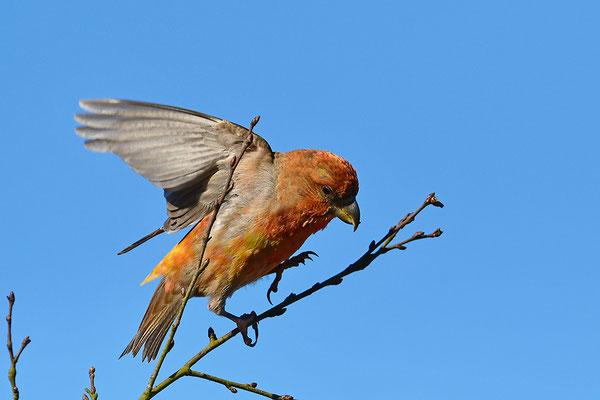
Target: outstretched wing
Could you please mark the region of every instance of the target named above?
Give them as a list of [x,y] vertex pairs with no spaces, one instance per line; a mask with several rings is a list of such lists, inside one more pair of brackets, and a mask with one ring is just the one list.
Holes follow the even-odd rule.
[[[126,100],[102,99],[80,101],[80,107],[92,113],[76,114],[74,119],[84,126],[76,128],[77,135],[87,139],[84,146],[91,151],[115,153],[135,171],[163,189],[167,204],[168,218],[161,229],[170,234],[198,221],[211,211],[215,201],[224,189],[232,156],[239,152],[248,133],[246,128],[212,116],[189,110],[163,105]],[[254,133],[253,143],[247,151],[256,151],[260,148],[267,157],[272,157],[272,151],[266,141]]]

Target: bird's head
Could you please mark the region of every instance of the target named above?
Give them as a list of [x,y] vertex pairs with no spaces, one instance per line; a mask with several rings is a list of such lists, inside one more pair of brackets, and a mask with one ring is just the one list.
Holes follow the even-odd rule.
[[336,217],[349,224],[356,230],[360,222],[360,211],[356,199],[359,187],[356,171],[348,161],[330,152],[318,150],[297,150],[285,154],[289,160],[292,173],[289,178],[291,185],[290,189],[295,191],[301,196],[300,200],[313,217],[329,219]]

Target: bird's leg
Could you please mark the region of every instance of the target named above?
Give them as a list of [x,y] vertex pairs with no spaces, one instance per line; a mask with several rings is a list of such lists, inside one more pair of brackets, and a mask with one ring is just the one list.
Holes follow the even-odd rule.
[[[227,293],[222,293],[221,295],[212,297],[209,302],[208,307],[211,311],[218,315],[225,317],[236,323],[237,327],[243,338],[245,344],[251,347],[254,347],[258,338],[258,322],[256,321],[257,315],[253,310],[250,314],[244,314],[238,317],[230,313],[225,310],[225,304],[227,297]],[[252,326],[255,332],[255,339],[254,344],[247,334],[248,326]]]
[[[236,323],[237,327],[243,338],[245,344],[250,347],[254,347],[256,345],[258,338],[258,322],[254,322],[258,315],[253,311],[249,314],[244,314],[238,317],[224,310],[220,314]],[[252,326],[255,332],[255,338],[254,343],[247,334],[248,326]]]
[[318,256],[315,252],[310,251],[306,251],[294,256],[283,262],[273,269],[270,273],[275,273],[275,277],[273,282],[270,286],[267,292],[267,298],[270,304],[272,304],[270,297],[271,292],[276,293],[278,290],[278,283],[280,282],[284,270],[289,268],[298,266],[300,264],[304,264],[307,258],[312,261],[311,255]]

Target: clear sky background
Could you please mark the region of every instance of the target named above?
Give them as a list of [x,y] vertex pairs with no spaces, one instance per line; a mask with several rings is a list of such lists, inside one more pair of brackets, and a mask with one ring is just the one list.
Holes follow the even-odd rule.
[[[118,356],[134,334],[156,284],[138,285],[184,233],[161,236],[122,257],[115,253],[163,223],[165,216],[163,193],[128,168],[117,156],[87,152],[74,132],[78,99],[112,97],[158,102],[193,109],[246,125],[257,114],[263,116],[256,130],[278,151],[306,148],[327,149],[348,159],[359,172],[362,223],[357,232],[336,220],[302,247],[320,254],[320,259],[285,273],[276,301],[339,272],[434,190],[447,207],[427,209],[407,231],[444,229],[442,238],[414,243],[408,251],[388,254],[366,270],[291,307],[284,317],[263,321],[258,347],[247,348],[238,336],[196,365],[199,370],[241,382],[258,382],[260,388],[305,399],[600,399],[600,274],[598,258],[599,184],[600,5],[592,1],[552,1],[228,2],[31,2],[6,0],[0,6],[1,222],[0,294],[16,293],[14,333],[17,344],[26,334],[33,338],[17,369],[22,398],[80,399],[90,364],[97,368],[97,387],[102,399],[134,399],[142,393],[154,365]],[[223,335],[233,323],[208,311],[203,298],[191,300],[162,377],[168,375],[206,345],[209,325]],[[222,386],[191,378],[179,381],[157,399],[259,399],[257,395],[243,392],[233,395]],[[265,295],[270,279],[238,291],[228,303],[231,312],[264,311],[268,306]],[[9,383],[1,377],[0,397],[9,398]],[[0,355],[0,371],[8,370],[8,358]]]

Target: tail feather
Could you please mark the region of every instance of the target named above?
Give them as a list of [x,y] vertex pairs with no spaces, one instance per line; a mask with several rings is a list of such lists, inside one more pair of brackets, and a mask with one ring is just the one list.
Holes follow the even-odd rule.
[[161,345],[168,331],[175,319],[182,300],[182,296],[174,291],[170,293],[165,293],[165,279],[163,278],[157,288],[152,298],[140,325],[138,331],[121,355],[120,358],[131,351],[134,358],[143,347],[142,361],[148,360],[148,362],[156,358]]

